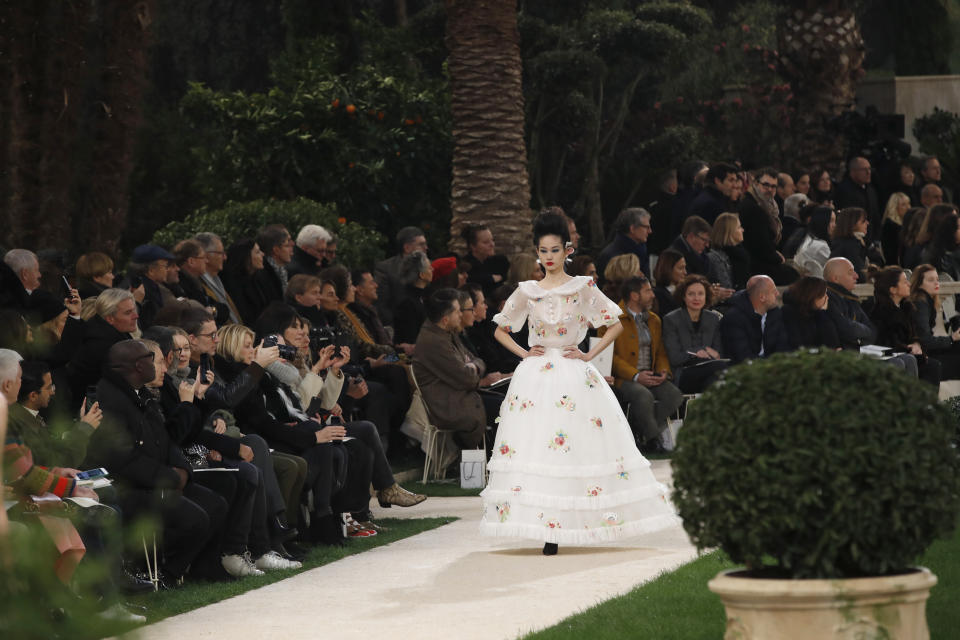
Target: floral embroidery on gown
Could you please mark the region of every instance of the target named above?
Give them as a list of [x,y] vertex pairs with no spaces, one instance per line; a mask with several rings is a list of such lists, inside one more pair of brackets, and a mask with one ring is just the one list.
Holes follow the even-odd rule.
[[508,330],[528,322],[531,346],[542,345],[546,354],[522,360],[514,374],[501,409],[492,457],[489,463],[490,481],[481,495],[485,507],[480,531],[486,535],[530,538],[547,542],[570,544],[598,543],[660,530],[679,522],[667,497],[667,489],[653,478],[648,462],[636,448],[633,435],[614,394],[592,363],[562,357],[563,346],[580,344],[590,324],[596,327],[617,324],[620,312],[618,306],[600,292],[590,277],[578,276],[554,289],[544,290],[534,281],[522,282],[493,321]]

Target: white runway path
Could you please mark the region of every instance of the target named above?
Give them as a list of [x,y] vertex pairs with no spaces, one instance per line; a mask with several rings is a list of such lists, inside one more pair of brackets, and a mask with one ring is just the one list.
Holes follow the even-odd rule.
[[[482,502],[477,497],[431,498],[417,507],[374,511],[376,517],[407,517],[458,516],[460,521],[320,567],[282,581],[138,630],[137,636],[146,639],[230,638],[240,640],[319,638],[408,639],[511,639],[529,631],[549,627],[571,614],[625,592],[694,558],[696,553],[680,527],[617,544],[598,547],[561,547],[557,557],[542,557],[541,544],[480,537],[477,532]],[[669,461],[652,461],[654,473],[661,482],[670,483]]]

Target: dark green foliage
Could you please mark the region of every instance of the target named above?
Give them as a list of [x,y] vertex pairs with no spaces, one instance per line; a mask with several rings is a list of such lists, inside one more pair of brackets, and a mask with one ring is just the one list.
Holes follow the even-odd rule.
[[354,222],[339,217],[334,206],[315,202],[302,198],[292,200],[262,200],[240,203],[229,202],[222,208],[214,210],[202,209],[188,216],[182,221],[172,222],[156,232],[153,238],[154,243],[168,247],[199,232],[212,232],[218,234],[226,247],[239,238],[255,237],[259,229],[269,224],[283,224],[294,237],[302,226],[309,224],[320,224],[339,237],[338,262],[349,265],[372,265],[374,261],[382,259],[386,239],[379,233]]
[[938,403],[932,388],[876,362],[847,353],[797,351],[737,366],[695,404],[680,434],[674,458],[674,500],[690,538],[701,548],[720,547],[735,561],[757,570],[772,560],[777,568],[797,578],[838,578],[886,574],[910,566],[934,539],[953,530],[960,512],[958,457],[950,442],[957,427],[948,409]]
[[919,143],[919,150],[925,154],[934,155],[939,159],[943,169],[943,174],[948,177],[956,175],[956,171],[960,168],[960,115],[934,107],[934,112],[917,119],[914,123],[913,132]]

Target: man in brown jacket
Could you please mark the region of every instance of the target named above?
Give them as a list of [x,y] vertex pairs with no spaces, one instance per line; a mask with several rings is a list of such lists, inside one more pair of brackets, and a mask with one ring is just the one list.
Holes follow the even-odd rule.
[[478,448],[482,446],[486,420],[484,407],[477,389],[479,382],[485,373],[485,363],[465,349],[456,337],[461,327],[461,315],[457,291],[453,289],[439,289],[424,302],[427,317],[417,337],[413,367],[416,378],[429,412],[438,428],[456,430],[455,440],[460,448]]
[[667,354],[662,341],[661,320],[651,309],[655,297],[649,281],[643,276],[627,279],[622,286],[620,306],[623,312],[620,319],[624,329],[615,342],[612,370],[622,401],[628,408],[627,417],[638,445],[644,450],[656,450],[659,436],[666,427],[666,421],[680,405],[683,399],[681,392],[673,383]]

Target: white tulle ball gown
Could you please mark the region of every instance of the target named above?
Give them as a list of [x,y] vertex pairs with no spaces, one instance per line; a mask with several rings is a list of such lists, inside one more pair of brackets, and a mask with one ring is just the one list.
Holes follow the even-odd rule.
[[546,354],[524,358],[516,369],[500,411],[487,488],[482,493],[484,508],[480,531],[485,535],[526,538],[567,545],[597,544],[661,530],[679,522],[668,499],[667,488],[655,480],[648,461],[637,450],[629,425],[614,394],[593,364],[561,355],[564,346],[580,344],[590,324],[596,327],[617,324],[621,309],[599,291],[590,277],[580,276],[547,291],[533,281],[522,282],[493,321],[509,330],[528,322],[531,346],[542,345]]

